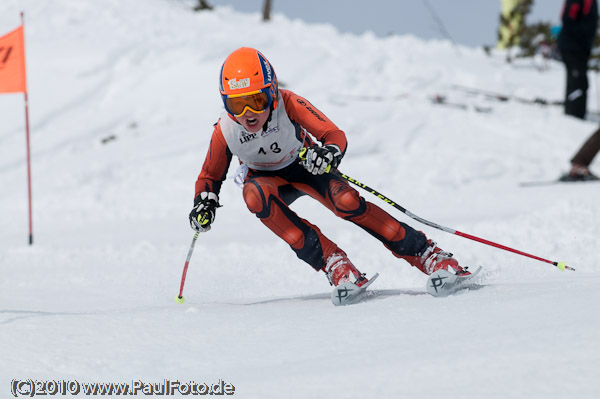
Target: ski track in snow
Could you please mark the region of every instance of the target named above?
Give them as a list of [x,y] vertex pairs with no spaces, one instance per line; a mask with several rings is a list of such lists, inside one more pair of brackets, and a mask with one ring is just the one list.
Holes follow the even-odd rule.
[[[342,35],[329,25],[310,25],[275,14],[270,24],[260,24],[260,14],[239,14],[228,8],[193,14],[176,1],[146,0],[88,2],[7,0],[0,5],[0,34],[16,28],[20,9],[25,11],[32,150],[34,246],[27,246],[27,200],[22,95],[1,95],[0,156],[0,396],[8,398],[12,379],[77,380],[81,382],[159,382],[166,379],[212,383],[222,379],[236,386],[235,398],[397,397],[452,398],[600,398],[598,295],[600,264],[596,252],[598,247],[600,183],[521,188],[519,182],[553,179],[569,167],[568,160],[598,124],[565,117],[560,107],[497,102],[451,89],[452,85],[475,87],[525,98],[561,99],[564,92],[564,66],[552,61],[543,72],[531,66],[540,60],[517,60],[511,65],[503,62],[504,54],[485,55],[481,49],[460,47],[460,57],[449,41],[423,41],[412,36]],[[217,89],[218,68],[229,52],[243,45],[259,48],[274,65],[281,83],[311,101],[347,133],[350,144],[341,169],[425,219],[554,261],[566,261],[577,272],[561,272],[551,265],[428,228],[387,206],[366,192],[364,196],[437,241],[464,265],[484,267],[478,287],[443,299],[425,294],[426,276],[391,255],[380,243],[305,197],[291,206],[341,246],[363,273],[381,275],[371,288],[373,299],[340,309],[330,303],[330,288],[323,273],[315,273],[247,211],[239,189],[229,178],[222,187],[220,208],[212,231],[199,237],[186,279],[184,305],[175,304],[185,257],[193,234],[187,223],[194,183],[202,164],[212,128],[222,109]],[[433,104],[428,99],[436,93],[468,106],[467,111]],[[589,110],[598,110],[596,79],[590,79]],[[475,113],[473,106],[491,107],[490,113]]]

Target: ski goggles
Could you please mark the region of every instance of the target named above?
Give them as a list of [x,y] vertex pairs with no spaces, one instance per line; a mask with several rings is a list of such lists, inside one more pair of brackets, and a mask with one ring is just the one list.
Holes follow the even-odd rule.
[[249,110],[254,113],[262,113],[268,109],[269,109],[272,103],[272,98],[268,92],[268,88],[267,88],[256,91],[237,95],[222,95],[226,111],[236,117],[241,117]]

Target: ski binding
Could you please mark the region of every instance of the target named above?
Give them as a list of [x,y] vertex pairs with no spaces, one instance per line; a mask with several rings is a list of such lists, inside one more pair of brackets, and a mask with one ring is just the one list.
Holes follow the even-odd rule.
[[444,297],[452,294],[462,289],[468,288],[473,284],[469,284],[469,281],[474,277],[483,269],[480,265],[479,268],[473,273],[466,275],[456,275],[446,270],[439,270],[435,272],[428,278],[426,288],[429,294],[436,297]]
[[358,303],[366,297],[366,291],[369,286],[379,276],[378,272],[371,277],[367,283],[360,287],[356,286],[356,284],[348,282],[335,287],[331,295],[331,299],[334,306],[343,306]]

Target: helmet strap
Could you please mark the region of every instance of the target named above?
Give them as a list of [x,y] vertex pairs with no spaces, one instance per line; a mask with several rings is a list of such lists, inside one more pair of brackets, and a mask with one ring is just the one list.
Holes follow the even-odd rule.
[[269,123],[272,119],[273,114],[274,110],[273,102],[270,107],[269,114],[269,115],[264,125],[263,126],[262,130],[265,131],[266,131]]

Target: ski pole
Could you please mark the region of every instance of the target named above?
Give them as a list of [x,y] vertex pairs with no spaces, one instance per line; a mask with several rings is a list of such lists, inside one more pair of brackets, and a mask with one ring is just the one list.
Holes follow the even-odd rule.
[[567,270],[575,271],[575,269],[569,266],[567,266],[565,262],[555,262],[533,255],[481,238],[465,233],[437,224],[422,218],[412,213],[377,191],[358,181],[336,170],[332,172],[332,173],[369,192],[395,208],[399,210],[411,218],[431,227],[462,237],[511,252],[534,259],[554,265],[562,271]]
[[185,299],[182,295],[186,276],[189,263],[195,246],[195,244],[199,235],[199,232],[196,232],[194,236],[188,252],[186,260],[183,271],[179,294],[175,299],[175,301],[179,304],[185,303]]
[[[555,262],[539,257],[487,240],[446,227],[429,221],[414,214],[377,191],[362,183],[344,174],[337,170],[331,171],[329,165],[326,170],[327,173],[332,173],[369,192],[413,219],[418,221],[421,223],[439,230],[465,238],[498,248],[547,263],[554,265],[562,271],[567,270],[575,271],[575,269],[569,266],[567,266],[565,262]],[[305,159],[306,147],[300,151],[299,155],[300,159]]]

